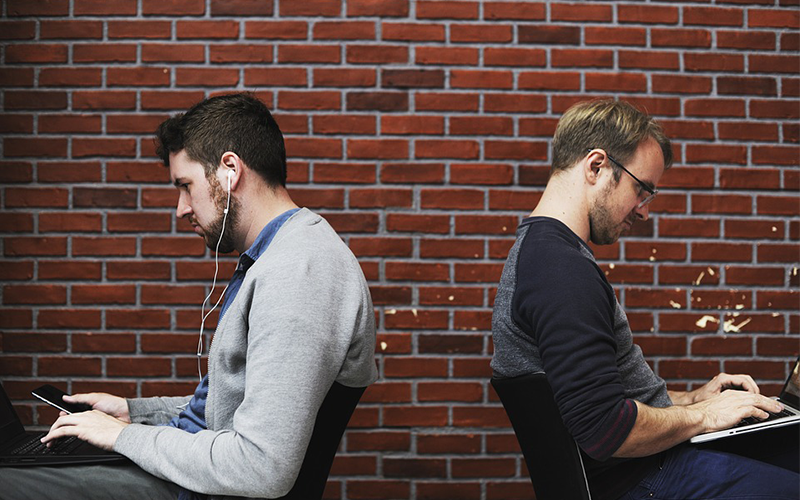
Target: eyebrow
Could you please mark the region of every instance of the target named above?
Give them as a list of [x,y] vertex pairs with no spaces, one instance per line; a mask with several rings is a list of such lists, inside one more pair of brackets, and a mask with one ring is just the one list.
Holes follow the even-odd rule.
[[186,183],[186,179],[185,179],[182,177],[178,177],[173,181],[173,185],[177,188],[181,186],[179,185]]

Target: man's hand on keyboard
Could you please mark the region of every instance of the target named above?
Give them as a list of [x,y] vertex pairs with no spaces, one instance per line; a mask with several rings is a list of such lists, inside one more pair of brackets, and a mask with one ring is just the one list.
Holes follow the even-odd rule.
[[65,437],[74,436],[104,450],[112,451],[115,443],[120,433],[129,423],[97,410],[68,415],[63,412],[58,420],[54,423],[49,432],[41,441],[49,446],[53,441]]

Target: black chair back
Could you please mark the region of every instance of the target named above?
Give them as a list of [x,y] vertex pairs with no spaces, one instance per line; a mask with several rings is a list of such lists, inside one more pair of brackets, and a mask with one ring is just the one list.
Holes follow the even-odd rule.
[[299,474],[292,489],[280,500],[313,500],[322,498],[330,470],[342,436],[354,410],[366,388],[362,387],[353,388],[334,382],[327,394],[317,414],[313,431]]
[[506,379],[492,378],[491,383],[501,400],[520,445],[536,495],[537,500],[589,500],[591,496],[589,490],[584,467],[578,447],[566,428],[554,399],[553,392],[543,372]]

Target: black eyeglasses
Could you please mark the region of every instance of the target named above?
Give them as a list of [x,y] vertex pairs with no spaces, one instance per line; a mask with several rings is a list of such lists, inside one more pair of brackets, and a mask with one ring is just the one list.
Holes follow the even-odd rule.
[[[652,188],[640,180],[619,162],[606,152],[606,155],[610,161],[611,161],[634,179],[639,185],[643,191],[649,193],[637,206],[637,208],[641,208],[649,204],[655,198],[659,191]],[[586,151],[591,152],[593,149],[589,149]]]

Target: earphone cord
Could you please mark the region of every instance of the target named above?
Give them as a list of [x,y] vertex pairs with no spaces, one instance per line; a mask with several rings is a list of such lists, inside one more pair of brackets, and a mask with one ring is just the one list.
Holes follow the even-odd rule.
[[214,291],[216,284],[219,267],[218,259],[219,255],[219,247],[224,233],[226,221],[230,205],[230,188],[229,186],[227,199],[220,236],[215,249],[215,271],[211,289],[209,293],[204,300],[201,306],[201,321],[200,332],[197,351],[197,362],[199,378],[201,382],[203,377],[201,364],[203,349],[203,341],[204,323],[207,318],[218,306],[222,300],[229,285],[226,285],[213,307],[206,313],[203,312],[206,304],[209,300]]

